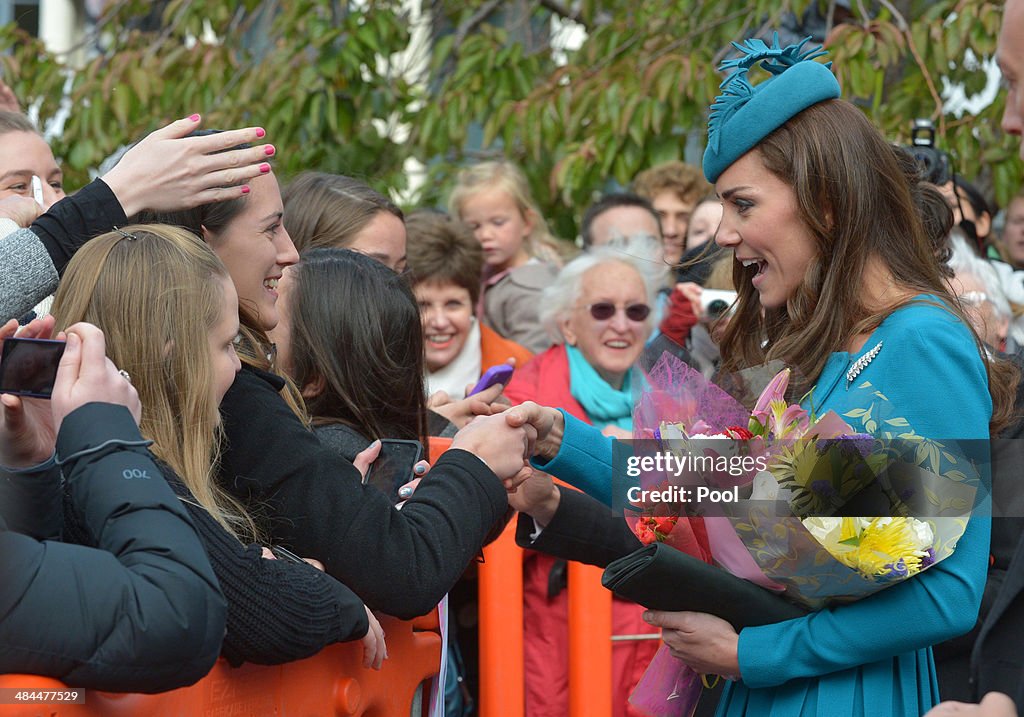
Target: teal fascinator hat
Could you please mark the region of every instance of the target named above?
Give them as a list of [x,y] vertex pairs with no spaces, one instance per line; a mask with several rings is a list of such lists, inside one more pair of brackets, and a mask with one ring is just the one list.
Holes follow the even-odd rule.
[[[743,55],[722,63],[719,69],[723,71],[733,70],[720,85],[722,92],[711,106],[708,131],[708,146],[703,157],[703,171],[708,181],[714,183],[727,168],[780,126],[806,108],[823,101],[840,97],[840,86],[830,69],[831,63],[822,64],[812,60],[828,53],[819,46],[803,50],[810,37],[781,49],[776,32],[770,46],[760,39],[748,39],[744,44],[732,43]],[[747,72],[758,62],[773,76],[754,87],[748,82]]]

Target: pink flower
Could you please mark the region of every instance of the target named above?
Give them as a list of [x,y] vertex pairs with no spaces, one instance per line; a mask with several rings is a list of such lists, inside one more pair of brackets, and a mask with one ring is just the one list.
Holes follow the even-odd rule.
[[790,369],[786,368],[779,372],[767,385],[758,399],[751,415],[758,420],[762,426],[767,425],[767,421],[769,414],[769,408],[772,403],[776,401],[784,401],[790,377]]
[[807,411],[798,404],[787,405],[783,400],[771,401],[770,407],[771,411],[768,420],[768,426],[776,439],[785,437],[796,438],[802,437],[807,431],[809,422]]

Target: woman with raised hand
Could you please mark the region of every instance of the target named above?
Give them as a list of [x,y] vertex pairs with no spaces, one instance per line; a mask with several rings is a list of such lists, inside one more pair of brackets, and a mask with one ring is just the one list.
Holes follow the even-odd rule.
[[[225,602],[205,552],[185,508],[167,485],[136,424],[142,411],[137,392],[105,355],[104,334],[93,325],[81,323],[71,326],[50,401],[3,394],[0,433],[0,612],[0,673],[29,673],[54,677],[71,686],[112,691],[157,692],[189,685],[206,675],[219,654],[225,626]],[[60,542],[65,509],[96,538],[96,549]],[[19,332],[19,338],[48,337],[53,326],[53,317],[35,320]],[[0,329],[0,339],[14,337],[18,322],[11,320]],[[68,498],[62,503],[62,470]]]
[[[808,378],[792,392],[817,414],[850,411],[871,389],[887,397],[893,409],[920,436],[943,440],[985,439],[1011,415],[1016,369],[987,355],[949,289],[931,246],[952,224],[947,208],[940,222],[914,202],[936,207],[934,191],[906,172],[895,150],[855,106],[842,100],[834,75],[799,44],[785,48],[751,39],[725,68],[734,70],[712,110],[704,170],[725,207],[715,241],[734,251],[733,275],[740,299],[721,343],[726,371],[780,359]],[[976,621],[988,564],[990,519],[973,517],[952,555],[919,575],[850,605],[832,607],[778,624],[736,630],[718,617],[697,613],[647,613],[674,655],[698,672],[731,676],[717,714],[779,717],[827,715],[917,717],[938,702],[939,692],[930,645],[968,631]],[[545,527],[532,546],[601,565],[640,546],[618,519],[586,496],[539,481],[527,486],[517,503]],[[545,470],[571,483],[610,467],[611,443],[582,423],[558,411],[526,403],[506,414],[512,426],[530,420],[538,429]],[[774,77],[754,87],[747,80],[748,70],[761,61]],[[529,544],[533,521],[521,523],[520,539]],[[580,532],[595,537],[595,544],[584,546]]]
[[[234,287],[222,263],[200,239],[178,228],[162,226],[131,226],[95,238],[78,251],[68,267],[52,308],[58,327],[85,320],[104,329],[107,353],[138,391],[142,404],[140,431],[151,443],[162,472],[193,518],[227,601],[227,627],[221,653],[234,665],[244,662],[275,664],[306,657],[335,642],[364,638],[365,662],[379,667],[384,651],[379,626],[359,599],[344,586],[311,565],[271,557],[246,510],[214,483],[220,436],[219,404],[241,366],[234,349],[238,335],[238,303]],[[87,543],[96,538],[83,529],[80,540]]]
[[[598,246],[568,263],[541,296],[540,319],[556,344],[519,368],[504,392],[513,404],[530,401],[562,407],[566,412],[612,436],[631,437],[634,393],[640,390],[644,379],[634,367],[653,329],[653,309],[661,267],[643,259],[645,243],[641,240],[629,240],[616,247]],[[528,550],[523,561],[524,611],[532,617],[524,626],[527,710],[532,714],[564,714],[568,712],[569,643],[565,561]],[[613,715],[629,715],[628,698],[655,653],[657,642],[643,639],[615,641],[612,652]],[[632,635],[657,632],[641,620],[642,608],[628,601],[615,599],[612,612],[613,635]],[[595,475],[591,490],[610,495],[611,485],[598,486],[602,476]]]
[[[126,153],[117,166],[71,196],[64,197],[61,172],[43,138],[23,115],[0,112],[0,135],[7,150],[0,154],[0,175],[15,172],[0,189],[0,230],[6,235],[0,245],[5,271],[0,281],[0,319],[21,316],[56,289],[60,274],[76,250],[91,238],[128,222],[127,218],[143,210],[171,211],[246,195],[249,190],[247,182],[270,169],[266,162],[269,145],[238,149],[236,145],[266,137],[263,128],[251,127],[205,137],[189,137],[202,121],[198,114],[176,121],[150,134]],[[25,176],[26,167],[33,174],[42,171],[42,206],[32,200],[31,175]],[[25,165],[25,157],[33,157],[32,166]]]
[[363,484],[360,471],[311,433],[298,390],[275,372],[274,348],[267,334],[280,321],[277,287],[283,272],[300,258],[283,223],[284,208],[276,178],[270,172],[249,182],[253,191],[241,199],[196,208],[193,212],[149,215],[146,219],[183,226],[201,235],[224,263],[238,293],[243,338],[238,347],[243,366],[221,404],[225,440],[218,471],[218,485],[259,516],[263,531],[291,551],[323,561],[327,572],[345,583],[372,608],[403,619],[419,616],[433,609],[477,554],[491,528],[507,512],[507,490],[525,477],[524,453],[532,444],[532,429],[512,428],[499,416],[485,417],[462,429],[400,512],[383,493]]

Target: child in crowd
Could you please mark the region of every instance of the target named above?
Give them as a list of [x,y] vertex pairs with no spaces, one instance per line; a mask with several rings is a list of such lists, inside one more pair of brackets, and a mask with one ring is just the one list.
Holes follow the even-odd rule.
[[557,246],[530,192],[526,178],[518,167],[507,161],[491,161],[474,165],[462,171],[449,200],[449,212],[468,225],[483,248],[484,256],[483,284],[476,315],[502,336],[534,352],[546,349],[551,343],[538,319],[537,300],[541,292],[557,276]]

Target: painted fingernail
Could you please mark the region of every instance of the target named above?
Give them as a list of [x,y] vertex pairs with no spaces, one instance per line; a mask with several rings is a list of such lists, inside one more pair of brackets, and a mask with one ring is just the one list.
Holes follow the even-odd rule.
[[270,172],[271,168],[271,167],[268,163],[264,163],[259,166],[259,168],[260,172],[265,174],[266,173]]
[[256,128],[256,134],[258,138],[260,138],[264,137],[266,133],[264,129],[262,128]]
[[188,119],[192,121],[193,122],[197,122],[201,119],[199,114],[191,114]]
[[265,146],[264,151],[267,156],[271,156],[275,154],[276,151],[274,146],[270,144]]
[[417,464],[414,468],[414,473],[418,475],[423,475],[426,471],[426,466],[422,464]]
[[241,191],[243,194],[247,194],[251,191],[249,186],[248,185],[244,185],[241,187]]
[[413,493],[413,489],[408,486],[403,486],[398,492],[399,497],[405,499],[409,498]]

